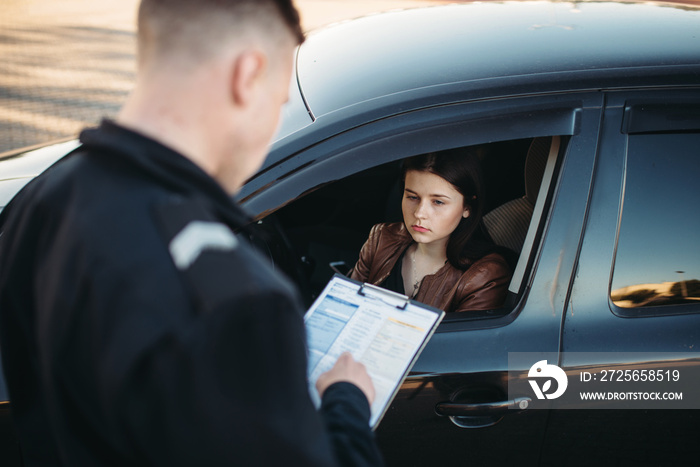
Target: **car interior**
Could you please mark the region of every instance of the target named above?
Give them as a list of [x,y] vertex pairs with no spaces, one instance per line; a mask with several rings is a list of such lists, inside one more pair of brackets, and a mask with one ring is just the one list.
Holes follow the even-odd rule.
[[[276,265],[297,283],[308,307],[335,273],[345,274],[353,267],[372,226],[378,223],[401,221],[400,161],[393,161],[366,170],[325,185],[290,203],[257,223],[254,234],[251,238]],[[557,136],[520,139],[482,144],[468,149],[476,152],[481,160],[486,192],[486,204],[483,228],[493,241],[500,246],[514,273],[507,301],[501,309],[445,318],[476,319],[502,316],[512,311],[523,291],[524,277],[543,226],[542,215],[551,198],[554,176],[562,147],[562,138]],[[463,150],[468,148],[456,148],[449,152]]]

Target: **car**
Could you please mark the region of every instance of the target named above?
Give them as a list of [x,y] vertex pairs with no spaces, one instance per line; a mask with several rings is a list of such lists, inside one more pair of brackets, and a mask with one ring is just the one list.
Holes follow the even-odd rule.
[[[400,218],[397,179],[401,160],[419,153],[470,150],[479,152],[487,182],[486,228],[495,242],[513,251],[513,275],[505,305],[495,310],[448,314],[416,362],[375,434],[389,465],[665,465],[694,459],[700,416],[696,375],[700,368],[700,215],[700,7],[679,3],[509,1],[469,3],[394,11],[340,23],[313,33],[298,50],[290,100],[268,158],[237,196],[256,221],[252,242],[295,282],[310,305],[331,277],[353,265],[372,224]],[[559,376],[568,376],[569,392],[589,377],[643,378],[665,392],[683,392],[683,405],[626,405],[614,400],[571,406],[557,405],[550,388],[566,389]],[[77,144],[72,141],[0,159],[0,207],[5,205],[18,188]],[[9,420],[11,407],[6,390],[0,389],[0,452],[4,465],[19,465],[20,458]],[[540,387],[534,380],[541,369],[560,369]]]

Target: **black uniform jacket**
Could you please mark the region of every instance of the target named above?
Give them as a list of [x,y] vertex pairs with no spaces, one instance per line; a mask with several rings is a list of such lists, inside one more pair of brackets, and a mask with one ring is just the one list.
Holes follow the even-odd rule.
[[30,183],[3,212],[0,221],[0,340],[13,413],[27,466],[188,465],[367,465],[381,462],[368,422],[369,406],[360,389],[348,383],[338,383],[327,390],[319,413],[309,399],[306,375],[306,351],[302,312],[295,289],[235,233],[250,221],[214,180],[183,156],[147,138],[106,121],[98,128],[81,133],[82,146]]

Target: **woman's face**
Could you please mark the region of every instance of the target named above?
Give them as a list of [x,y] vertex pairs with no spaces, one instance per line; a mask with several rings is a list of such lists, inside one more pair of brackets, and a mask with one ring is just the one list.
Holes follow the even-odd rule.
[[464,197],[453,185],[437,175],[429,172],[408,170],[405,177],[405,188],[402,201],[402,207],[404,223],[413,239],[418,243],[430,244],[436,242],[442,242],[446,245],[450,235],[455,230],[462,218],[469,217],[469,210],[464,205]]

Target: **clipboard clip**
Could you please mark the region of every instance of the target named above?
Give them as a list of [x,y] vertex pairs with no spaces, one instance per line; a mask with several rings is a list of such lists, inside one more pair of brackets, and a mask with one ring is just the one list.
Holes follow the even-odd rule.
[[408,297],[402,294],[379,287],[372,284],[363,283],[357,292],[361,296],[377,299],[389,305],[401,310],[405,310],[410,300]]

